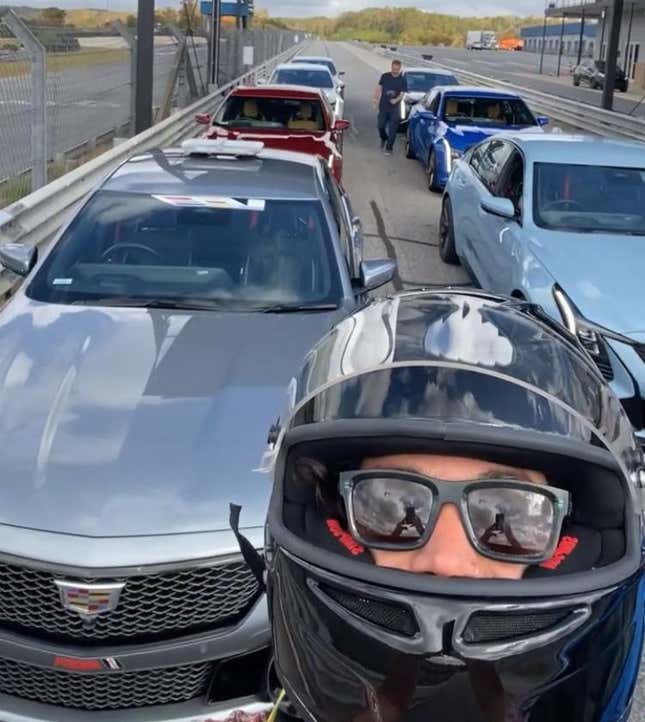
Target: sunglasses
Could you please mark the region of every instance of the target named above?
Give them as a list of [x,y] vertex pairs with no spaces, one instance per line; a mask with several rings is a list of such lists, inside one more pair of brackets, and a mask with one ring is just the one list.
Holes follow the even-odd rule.
[[500,561],[529,564],[545,561],[553,556],[559,539],[563,522],[570,510],[570,496],[567,490],[504,478],[455,482],[442,481],[419,474],[389,470],[343,471],[339,476],[339,491],[344,501],[351,535],[365,547],[397,551],[413,550],[424,546],[431,536],[442,506],[450,502],[458,508],[464,528],[471,544],[482,555]]

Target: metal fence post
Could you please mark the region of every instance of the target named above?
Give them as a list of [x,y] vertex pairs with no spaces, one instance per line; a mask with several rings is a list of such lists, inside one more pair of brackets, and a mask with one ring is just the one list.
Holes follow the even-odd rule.
[[32,110],[31,123],[31,190],[35,190],[47,184],[47,163],[48,159],[47,148],[46,89],[46,50],[28,26],[11,10],[7,10],[2,16],[3,21],[29,53],[31,64],[31,106]]
[[131,136],[135,135],[136,94],[136,34],[119,20],[116,20],[113,24],[113,28],[119,33],[128,45],[130,52],[130,110],[129,131]]

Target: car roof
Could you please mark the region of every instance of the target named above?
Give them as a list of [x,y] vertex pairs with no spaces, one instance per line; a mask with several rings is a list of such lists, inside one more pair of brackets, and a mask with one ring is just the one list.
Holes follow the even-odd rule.
[[312,61],[315,60],[322,60],[331,62],[335,64],[333,58],[326,56],[296,55],[291,64],[296,63],[300,60]]
[[510,138],[521,148],[529,162],[550,162],[577,165],[601,165],[645,169],[645,146],[640,143],[607,138],[565,133],[502,133]]
[[454,77],[454,72],[446,69],[441,68],[427,67],[407,67],[403,70],[404,74],[409,72],[434,74],[437,75],[444,75],[450,77]]
[[180,148],[163,149],[159,149],[132,157],[118,168],[102,186],[102,190],[144,194],[219,196],[238,198],[258,197],[264,199],[319,199],[321,191],[321,176],[322,172],[318,158],[308,154],[265,148],[252,157],[220,157],[186,156]]
[[235,96],[259,98],[265,97],[274,98],[290,98],[314,100],[320,100],[324,95],[320,89],[307,86],[270,84],[259,86],[239,86],[231,92],[231,96]]
[[324,65],[320,65],[305,63],[286,63],[278,65],[275,70],[287,69],[292,70],[297,69],[305,71],[317,70],[321,70],[331,74],[328,68]]
[[488,98],[489,97],[519,98],[521,97],[518,93],[500,88],[486,88],[475,86],[468,86],[453,85],[449,86],[439,86],[438,90],[445,95],[449,94],[453,96],[462,96]]

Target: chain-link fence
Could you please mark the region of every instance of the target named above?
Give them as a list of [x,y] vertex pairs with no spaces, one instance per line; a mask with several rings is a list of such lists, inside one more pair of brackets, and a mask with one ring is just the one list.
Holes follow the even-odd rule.
[[[133,86],[135,71],[133,30],[122,27],[93,36],[74,32],[73,28],[27,27],[27,35],[4,15],[0,20],[0,209],[44,183],[44,175],[31,172],[35,157],[40,158],[39,168],[46,160],[46,179],[51,180],[107,148],[115,136],[132,134]],[[208,54],[206,37],[194,35],[185,36],[174,27],[155,37],[153,80],[153,118],[157,121],[208,92]],[[262,63],[293,45],[299,39],[293,33],[278,31],[227,30],[222,31],[220,86],[239,76],[248,68]],[[44,131],[39,138],[34,125],[37,117],[44,118]],[[44,62],[35,60],[39,42]],[[44,113],[35,112],[43,105]],[[30,30],[36,41],[28,36]]]

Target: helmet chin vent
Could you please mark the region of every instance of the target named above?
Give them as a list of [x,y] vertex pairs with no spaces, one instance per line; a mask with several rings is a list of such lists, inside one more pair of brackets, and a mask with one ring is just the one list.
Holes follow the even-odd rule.
[[512,612],[475,612],[470,618],[463,632],[462,637],[465,643],[476,644],[511,641],[519,637],[523,637],[546,631],[563,623],[574,613],[575,609],[569,608],[564,609],[559,608],[551,610]]
[[411,610],[406,607],[360,595],[356,595],[321,582],[318,586],[320,590],[338,604],[352,613],[373,624],[393,632],[409,637],[415,636],[419,630],[416,620]]

